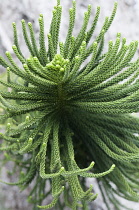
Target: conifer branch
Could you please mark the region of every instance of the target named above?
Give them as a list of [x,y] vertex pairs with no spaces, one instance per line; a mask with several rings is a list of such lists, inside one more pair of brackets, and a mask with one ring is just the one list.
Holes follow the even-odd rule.
[[[73,6],[69,11],[69,26],[66,34],[65,41],[60,42],[59,37],[62,9],[60,4],[60,0],[57,0],[57,4],[54,8],[49,32],[47,36],[45,34],[44,19],[42,13],[39,17],[39,24],[40,30],[39,37],[39,41],[36,40],[32,23],[28,23],[28,32],[25,20],[21,20],[24,41],[30,53],[29,58],[25,58],[21,50],[15,22],[13,25],[14,45],[12,47],[14,53],[21,63],[20,68],[14,60],[10,52],[6,52],[7,59],[0,57],[0,63],[7,71],[7,75],[6,79],[1,79],[0,84],[6,88],[0,91],[0,102],[4,112],[1,116],[0,121],[2,123],[6,122],[7,126],[5,134],[0,133],[2,140],[0,151],[6,151],[3,160],[3,164],[10,160],[15,162],[15,168],[12,173],[15,174],[16,168],[20,171],[26,171],[20,174],[19,179],[16,183],[8,183],[2,180],[0,182],[12,185],[19,185],[21,190],[25,189],[36,177],[32,189],[28,197],[28,201],[33,203],[36,209],[46,209],[59,206],[63,210],[66,204],[72,209],[76,210],[80,207],[85,210],[87,209],[87,203],[97,199],[97,194],[92,193],[92,184],[88,190],[85,183],[86,177],[96,178],[105,203],[108,210],[110,201],[116,209],[124,208],[117,199],[116,195],[138,202],[139,198],[138,192],[139,188],[138,174],[139,166],[139,133],[138,129],[139,123],[139,119],[130,114],[139,111],[139,86],[138,82],[139,70],[139,59],[132,61],[133,58],[138,48],[138,41],[133,41],[129,44],[126,44],[126,38],[122,38],[121,34],[117,32],[115,41],[108,41],[108,51],[103,54],[103,47],[106,45],[105,40],[105,35],[113,21],[117,7],[117,3],[114,4],[114,8],[110,17],[106,17],[100,30],[95,39],[93,36],[100,14],[100,8],[98,6],[90,28],[88,28],[89,22],[91,18],[91,5],[88,6],[88,10],[85,12],[82,26],[76,37],[73,34],[76,16],[76,1],[73,1]],[[52,203],[42,206],[43,200],[52,193]],[[46,186],[48,181],[52,189],[47,191]],[[60,197],[63,193],[64,205],[62,203]],[[48,48],[46,45],[46,39],[48,39]],[[23,159],[26,155],[27,160]]]

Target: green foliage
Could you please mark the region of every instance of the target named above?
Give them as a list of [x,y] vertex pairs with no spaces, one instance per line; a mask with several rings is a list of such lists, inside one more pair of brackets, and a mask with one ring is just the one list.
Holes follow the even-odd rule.
[[[30,52],[30,57],[26,59],[21,51],[17,33],[16,24],[13,22],[14,40],[13,51],[22,64],[23,68],[19,68],[8,51],[6,54],[8,61],[0,57],[0,64],[7,69],[7,79],[0,80],[1,85],[6,87],[0,91],[0,101],[5,111],[1,117],[1,123],[8,119],[8,122],[5,134],[0,134],[1,138],[3,139],[0,150],[5,152],[3,163],[10,161],[16,162],[12,174],[19,173],[19,180],[15,183],[6,183],[10,185],[18,185],[22,191],[32,182],[32,189],[28,197],[28,201],[34,203],[34,209],[46,209],[51,208],[56,205],[60,209],[64,209],[64,206],[68,206],[74,210],[81,206],[83,210],[88,210],[87,203],[96,199],[97,195],[92,193],[92,184],[88,190],[86,184],[86,177],[97,178],[103,197],[108,209],[110,201],[119,210],[121,205],[117,199],[116,194],[129,200],[139,201],[139,197],[137,193],[139,188],[138,174],[139,166],[139,138],[138,133],[139,119],[129,114],[139,111],[138,81],[139,69],[139,59],[131,63],[138,46],[138,41],[131,42],[128,46],[125,38],[121,38],[121,33],[117,34],[116,41],[109,41],[107,53],[103,53],[104,41],[105,34],[109,28],[114,18],[116,11],[117,3],[114,4],[114,8],[111,16],[106,18],[98,36],[92,41],[92,37],[97,24],[100,12],[100,7],[98,7],[90,28],[88,30],[88,24],[91,14],[91,8],[90,4],[87,11],[84,15],[83,24],[76,38],[72,35],[74,27],[76,10],[76,2],[73,0],[73,7],[69,11],[69,28],[64,42],[59,42],[59,32],[61,19],[62,9],[58,0],[53,12],[52,20],[48,37],[48,48],[45,44],[44,19],[42,13],[39,18],[40,33],[39,40],[39,47],[36,41],[32,23],[28,23],[28,30],[24,20],[21,20],[24,40]],[[42,206],[42,201],[51,193],[53,198],[50,204]],[[60,197],[63,193],[64,203],[61,202]],[[51,189],[47,188],[48,182],[50,183]]]

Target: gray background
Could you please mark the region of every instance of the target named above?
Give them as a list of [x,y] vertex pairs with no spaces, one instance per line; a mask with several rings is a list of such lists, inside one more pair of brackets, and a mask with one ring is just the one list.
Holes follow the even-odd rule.
[[[38,17],[40,13],[43,13],[45,18],[45,33],[47,34],[49,30],[49,26],[52,14],[51,12],[53,7],[56,3],[56,0],[0,0],[0,54],[4,56],[4,52],[7,50],[12,53],[12,35],[13,35],[11,22],[16,22],[18,30],[19,38],[22,49],[27,56],[29,55],[22,38],[21,25],[20,20],[24,19],[28,22],[34,22],[34,28],[36,33],[36,37],[38,37]],[[118,0],[118,9],[116,17],[110,29],[107,34],[107,40],[114,40],[117,32],[122,32],[122,37],[126,37],[128,42],[135,40],[139,40],[139,0]],[[25,199],[26,197],[27,191],[20,193],[18,187],[8,186],[1,184],[0,187],[0,210],[8,209],[11,210],[22,210],[26,209],[28,210],[32,210],[32,206],[28,205]],[[101,15],[99,23],[96,32],[97,33],[102,24],[104,17],[110,15],[115,1],[113,0],[76,0],[77,4],[77,10],[75,30],[74,33],[76,34],[80,27],[82,23],[83,18],[83,14],[87,9],[87,5],[89,4],[93,5],[92,18],[93,20],[93,15],[97,6],[101,6]],[[66,31],[68,24],[68,10],[72,4],[72,0],[60,0],[63,7],[63,17],[62,21],[61,28],[60,40],[63,41],[65,36]],[[92,210],[106,210],[105,205],[103,205],[102,199],[99,194],[98,198],[90,208]],[[134,210],[139,210],[139,204],[122,200],[126,205]],[[7,175],[6,171],[8,166],[3,167],[1,178],[7,181],[11,181],[10,177]],[[99,192],[96,183],[94,179],[89,179],[88,184],[93,182],[95,192]],[[138,53],[137,51],[136,57],[138,57]],[[4,69],[0,68],[0,72]]]

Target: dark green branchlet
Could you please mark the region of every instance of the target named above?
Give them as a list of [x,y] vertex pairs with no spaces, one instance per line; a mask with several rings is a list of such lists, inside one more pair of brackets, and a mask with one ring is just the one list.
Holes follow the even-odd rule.
[[[57,0],[57,4],[54,8],[53,15],[48,35],[45,34],[44,27],[45,25],[42,13],[39,18],[40,33],[38,43],[36,40],[32,23],[27,23],[22,19],[23,38],[30,53],[30,58],[25,58],[24,54],[20,48],[17,31],[15,22],[13,25],[14,39],[13,52],[21,63],[20,68],[16,63],[9,52],[6,52],[7,59],[0,57],[0,64],[7,69],[7,80],[0,79],[1,87],[5,85],[5,90],[0,89],[0,99],[3,112],[0,119],[1,123],[7,122],[5,134],[0,133],[2,140],[0,151],[4,151],[3,165],[8,161],[12,161],[16,164],[11,173],[15,176],[15,174],[19,174],[19,180],[15,183],[7,183],[0,179],[1,182],[12,185],[18,185],[22,191],[31,183],[32,188],[28,197],[28,202],[33,203],[34,209],[48,209],[54,207],[62,210],[67,206],[73,210],[79,209],[88,210],[88,203],[96,199],[97,195],[92,192],[92,184],[88,190],[85,182],[87,177],[96,178],[106,205],[107,209],[111,209],[110,202],[118,209],[123,208],[117,199],[117,195],[126,199],[138,202],[139,180],[139,119],[130,114],[139,111],[139,59],[132,61],[132,59],[137,50],[138,42],[134,41],[126,45],[126,39],[121,37],[121,33],[118,33],[115,41],[109,41],[107,51],[103,54],[103,48],[105,45],[105,34],[109,28],[114,18],[117,7],[117,3],[115,3],[111,16],[106,18],[98,35],[94,40],[92,39],[98,20],[100,13],[100,7],[97,8],[94,19],[90,18],[91,14],[91,5],[88,6],[88,10],[85,12],[82,26],[77,36],[73,36],[76,12],[76,1],[73,1],[73,6],[69,11],[69,27],[64,42],[59,42],[59,34],[62,11],[60,0]],[[50,204],[43,205],[44,199],[51,194],[53,199]],[[48,46],[45,45],[46,37],[48,40]],[[90,19],[91,26],[89,28],[88,24]]]

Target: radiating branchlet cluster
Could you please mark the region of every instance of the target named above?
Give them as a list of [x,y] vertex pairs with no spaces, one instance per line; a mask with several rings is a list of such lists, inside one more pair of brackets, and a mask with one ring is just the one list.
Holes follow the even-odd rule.
[[[126,44],[126,39],[121,37],[120,33],[117,34],[116,41],[109,41],[107,53],[103,53],[104,41],[105,34],[109,28],[114,18],[116,11],[117,3],[114,4],[114,8],[110,17],[106,17],[102,27],[97,37],[92,41],[92,37],[94,33],[98,20],[100,12],[100,7],[98,7],[93,22],[88,30],[88,25],[91,14],[91,7],[89,4],[87,12],[85,12],[82,26],[76,38],[72,35],[75,23],[76,5],[76,1],[73,1],[73,7],[69,11],[69,28],[64,42],[59,42],[59,33],[62,11],[59,0],[57,0],[57,6],[54,7],[52,19],[48,36],[48,48],[45,44],[46,36],[44,30],[44,22],[42,13],[39,18],[40,33],[39,36],[39,46],[36,40],[32,23],[28,23],[28,30],[24,20],[21,20],[24,40],[30,53],[30,57],[26,59],[21,51],[17,33],[16,24],[13,23],[14,40],[13,51],[23,66],[20,68],[13,59],[10,53],[6,51],[7,61],[0,56],[0,64],[7,69],[7,79],[0,80],[1,85],[5,86],[5,90],[0,91],[1,106],[4,110],[0,120],[7,123],[5,134],[0,134],[2,141],[0,150],[5,151],[3,160],[3,164],[10,160],[14,162],[15,166],[12,173],[14,176],[20,172],[18,182],[14,183],[1,182],[13,185],[18,185],[22,191],[32,182],[32,189],[28,197],[28,201],[34,204],[34,210],[41,208],[47,209],[56,206],[57,209],[63,209],[67,206],[74,210],[81,208],[87,210],[87,203],[94,200],[98,195],[92,193],[92,184],[88,190],[86,184],[86,177],[93,177],[97,178],[101,192],[108,209],[110,201],[119,210],[120,204],[115,194],[129,200],[138,201],[139,198],[137,193],[139,183],[138,169],[139,171],[139,138],[138,136],[139,120],[129,113],[139,112],[139,86],[138,82],[139,68],[139,59],[135,61],[131,61],[137,49],[138,45],[137,41]],[[50,204],[43,206],[42,202],[51,193],[53,198]],[[63,203],[60,198],[61,193],[63,196]],[[50,183],[51,189],[47,187]]]

